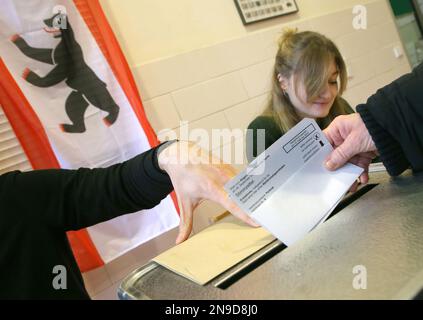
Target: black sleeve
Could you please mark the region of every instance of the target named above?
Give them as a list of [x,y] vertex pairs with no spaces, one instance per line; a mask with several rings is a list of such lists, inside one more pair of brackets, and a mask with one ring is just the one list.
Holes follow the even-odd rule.
[[14,172],[0,176],[3,204],[0,204],[1,211],[5,210],[10,214],[18,214],[65,231],[82,229],[121,215],[156,206],[164,198],[173,190],[169,176],[158,167],[156,152],[157,148],[148,151],[128,161],[105,168],[69,170],[60,169],[54,170],[38,170],[24,173]]
[[370,97],[366,103],[358,106],[357,110],[360,114],[376,145],[380,153],[380,157],[388,171],[392,175],[398,175],[411,166],[414,171],[419,171],[423,170],[423,94],[422,86],[423,82],[423,64],[421,64],[410,73],[403,76],[386,86],[378,90],[375,94]]

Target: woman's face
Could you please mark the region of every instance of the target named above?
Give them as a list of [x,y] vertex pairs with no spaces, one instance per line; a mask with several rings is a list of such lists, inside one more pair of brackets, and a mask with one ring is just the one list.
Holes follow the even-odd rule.
[[312,101],[308,101],[308,99],[304,85],[302,82],[298,82],[297,94],[295,88],[294,76],[292,76],[286,81],[282,81],[281,86],[288,94],[291,102],[295,108],[298,115],[303,118],[307,117],[316,119],[325,117],[328,115],[331,108],[338,93],[338,85],[337,81],[339,72],[334,61],[330,65],[329,75],[330,75],[326,85],[317,98]]

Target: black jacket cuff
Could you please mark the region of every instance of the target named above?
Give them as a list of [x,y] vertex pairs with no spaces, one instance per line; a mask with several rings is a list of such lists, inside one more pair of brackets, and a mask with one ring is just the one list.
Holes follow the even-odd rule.
[[406,158],[400,144],[381,126],[379,124],[374,118],[366,105],[357,105],[357,110],[365,124],[380,154],[380,158],[382,161],[388,172],[392,176],[396,176],[400,174],[404,171],[409,168],[410,164]]

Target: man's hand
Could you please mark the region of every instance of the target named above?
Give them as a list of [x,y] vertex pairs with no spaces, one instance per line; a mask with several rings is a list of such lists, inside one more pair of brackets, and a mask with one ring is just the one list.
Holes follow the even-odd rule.
[[365,171],[360,177],[360,183],[368,183],[368,169],[371,162],[377,155],[377,149],[366,127],[359,114],[355,113],[356,114],[338,116],[325,130],[323,130],[329,141],[334,147],[334,151],[330,154],[326,160],[326,167],[330,170],[335,170],[343,165],[347,162],[350,162],[365,169]]
[[160,168],[167,172],[171,180],[179,200],[181,211],[181,218],[179,234],[176,240],[177,245],[188,238],[192,230],[193,216],[193,210],[199,205],[201,201],[207,199],[215,202],[221,205],[239,219],[250,225],[255,227],[259,226],[229,198],[223,187],[228,181],[236,175],[236,171],[232,166],[225,164],[192,142],[181,141],[172,144],[161,152],[158,159]]

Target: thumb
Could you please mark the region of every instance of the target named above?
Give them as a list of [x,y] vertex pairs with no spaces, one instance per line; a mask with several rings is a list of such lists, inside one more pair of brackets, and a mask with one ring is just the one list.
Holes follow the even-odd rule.
[[211,200],[221,205],[228,211],[233,215],[242,221],[249,225],[253,227],[259,227],[260,225],[258,224],[248,215],[232,200],[230,198],[226,192],[222,189],[218,190],[216,190],[216,191],[211,198]]
[[355,155],[354,150],[354,146],[351,142],[351,140],[347,138],[342,144],[335,148],[332,152],[328,157],[325,164],[327,169],[331,170],[335,170],[341,167],[347,162]]

